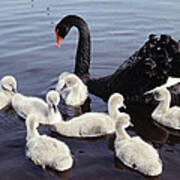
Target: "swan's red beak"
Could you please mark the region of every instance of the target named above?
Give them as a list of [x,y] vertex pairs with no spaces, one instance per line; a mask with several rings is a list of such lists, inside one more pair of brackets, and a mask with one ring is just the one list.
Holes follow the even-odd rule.
[[60,47],[61,41],[62,43],[63,38],[59,36],[58,31],[57,29],[56,34],[57,42],[56,46],[59,47]]

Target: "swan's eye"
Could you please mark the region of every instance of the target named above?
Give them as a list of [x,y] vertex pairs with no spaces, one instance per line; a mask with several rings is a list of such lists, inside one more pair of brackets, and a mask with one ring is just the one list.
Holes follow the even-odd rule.
[[65,34],[68,32],[69,28],[66,26],[64,26],[63,29],[62,29]]
[[62,26],[58,28],[60,29],[59,30],[58,35],[63,38],[65,38],[65,37],[70,29],[68,26]]

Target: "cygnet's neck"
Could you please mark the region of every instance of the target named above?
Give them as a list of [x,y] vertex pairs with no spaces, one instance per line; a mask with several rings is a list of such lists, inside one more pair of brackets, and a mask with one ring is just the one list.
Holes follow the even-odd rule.
[[119,129],[116,129],[116,135],[119,141],[120,140],[127,140],[131,138],[128,134],[125,129],[125,127],[121,127],[123,126],[117,128]]
[[158,120],[162,115],[168,111],[170,104],[171,100],[171,96],[169,92],[168,91],[164,97],[164,99],[165,100],[161,101],[160,102],[156,109],[154,110],[152,114],[152,118],[154,118]]
[[52,104],[53,103],[48,103],[48,108],[49,114],[52,114],[50,115],[57,113],[57,109],[56,105]]
[[119,106],[109,103],[108,104],[108,112],[110,116],[114,121],[120,113],[119,108]]
[[67,100],[66,98],[67,103],[73,105],[75,101],[76,102],[81,102],[81,98],[82,90],[79,85],[74,85],[76,86],[73,86],[71,90],[67,96]]
[[70,95],[72,92],[72,95],[77,95],[79,91],[80,90],[79,85],[74,85],[72,88],[71,93],[70,91]]
[[28,120],[26,127],[27,125],[27,133],[26,140],[31,140],[29,139],[34,138],[40,135],[35,125],[35,122],[31,122],[33,121],[29,122]]

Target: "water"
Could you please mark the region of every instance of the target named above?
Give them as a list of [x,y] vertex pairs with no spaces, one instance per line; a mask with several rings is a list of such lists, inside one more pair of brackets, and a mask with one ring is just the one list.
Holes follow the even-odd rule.
[[[81,15],[87,22],[89,26],[92,38],[92,54],[91,73],[93,77],[99,77],[112,73],[122,62],[136,51],[145,41],[150,33],[164,33],[169,34],[176,39],[180,38],[180,22],[179,20],[180,4],[179,0],[170,1],[166,0],[153,1],[140,0],[103,0],[99,1],[95,0],[63,0],[59,1],[55,0],[17,0],[19,1],[9,0],[4,1],[0,0],[0,5],[1,9],[0,14],[0,77],[10,74],[15,76],[18,80],[18,90],[25,95],[34,95],[45,99],[45,95],[49,89],[53,88],[60,73],[66,71],[72,71],[74,63],[75,49],[77,46],[78,33],[74,28],[63,42],[60,49],[56,48],[56,39],[54,31],[56,23],[66,15],[71,14]],[[75,158],[75,163],[72,169],[65,173],[58,173],[48,169],[43,171],[40,166],[36,166],[25,157],[25,141],[26,131],[23,120],[18,117],[12,109],[8,109],[0,113],[0,178],[4,180],[15,179],[19,180],[23,179],[42,179],[47,180],[62,179],[85,180],[100,179],[107,180],[111,179],[136,180],[142,179],[165,180],[174,180],[179,179],[180,173],[180,162],[179,158],[180,152],[180,133],[169,130],[153,123],[151,119],[147,119],[144,107],[132,109],[132,120],[135,126],[128,131],[132,135],[139,135],[152,144],[158,149],[164,165],[162,176],[151,178],[142,175],[123,166],[114,156],[112,136],[91,140],[65,138],[55,135],[42,127],[41,132],[55,137],[66,142],[70,147]],[[107,105],[100,99],[91,95],[91,102],[90,106],[92,111],[107,112]],[[73,113],[68,109],[68,119]],[[65,111],[68,107],[62,106],[60,110]]]

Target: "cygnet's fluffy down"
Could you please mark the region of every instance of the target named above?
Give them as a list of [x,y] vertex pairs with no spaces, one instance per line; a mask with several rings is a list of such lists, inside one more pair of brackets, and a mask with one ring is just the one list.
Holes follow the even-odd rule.
[[155,109],[152,114],[152,118],[159,123],[165,126],[175,129],[180,130],[180,107],[176,106],[170,107],[171,99],[171,95],[169,91],[166,88],[162,87],[163,88],[159,88],[155,90],[154,91],[154,97],[158,102],[159,100],[159,105]]
[[36,116],[32,114],[27,117],[26,121],[27,131],[27,135],[26,139],[27,141],[26,145],[27,149],[26,152],[26,156],[32,160],[36,165],[40,165],[44,168],[47,166],[52,168],[58,171],[63,171],[67,170],[71,168],[73,164],[73,161],[71,153],[69,147],[63,142],[47,136],[48,135],[40,135],[37,130],[38,125],[38,121],[37,116]]
[[62,135],[70,137],[97,137],[102,136],[108,134],[114,133],[115,129],[115,120],[114,118],[120,113],[118,109],[123,106],[123,98],[120,94],[116,93],[110,97],[110,98],[108,102],[108,110],[110,115],[108,115],[104,113],[99,113],[89,112],[74,118],[68,121],[61,121],[55,124],[50,129]]
[[41,124],[51,124],[56,123],[62,120],[61,114],[59,112],[57,106],[60,100],[59,95],[56,91],[49,91],[46,96],[46,99],[47,103],[45,103],[42,99],[34,97],[28,97],[18,93],[18,94],[15,95],[12,100],[12,105],[14,109],[17,113],[20,116],[25,119],[28,115],[33,113],[33,114],[37,115],[38,119]]
[[16,79],[12,76],[6,76],[2,78],[0,82],[0,110],[10,105],[11,103],[12,98],[16,92],[17,90],[17,83]]
[[115,145],[115,151],[116,157],[122,161],[125,165],[138,171],[146,175],[151,176],[156,176],[161,174],[162,172],[162,163],[159,157],[159,155],[157,151],[149,144],[144,141],[139,137],[130,137],[125,130],[130,124],[130,120],[128,116],[124,115],[120,116],[119,116],[116,122],[116,137],[114,147]]
[[87,87],[82,81],[79,77],[74,74],[66,72],[64,72],[59,76],[59,80],[57,84],[56,89],[65,101],[66,104],[72,106],[78,106],[83,105],[88,96],[88,91]]
[[76,117],[68,121],[62,121],[55,124],[50,129],[62,135],[69,137],[97,137],[102,136],[108,134],[114,133],[115,130],[114,125],[114,120],[109,116],[105,114],[101,113],[87,113],[77,117]]

